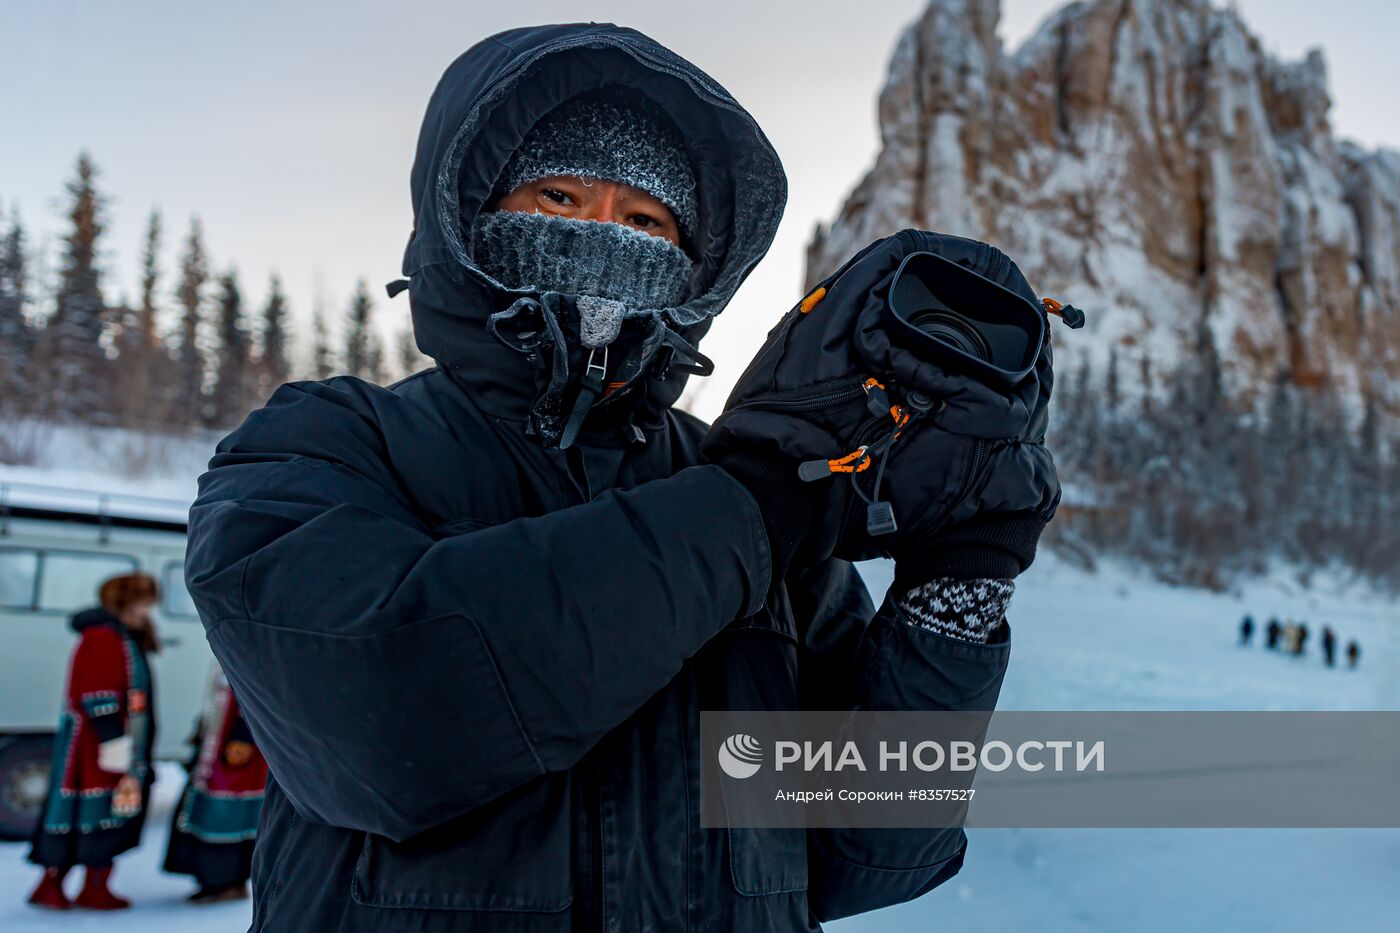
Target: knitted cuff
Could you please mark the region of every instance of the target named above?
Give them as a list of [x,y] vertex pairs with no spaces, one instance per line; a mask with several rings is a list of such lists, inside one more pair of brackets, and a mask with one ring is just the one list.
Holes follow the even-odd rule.
[[907,591],[895,603],[909,624],[946,636],[973,643],[986,643],[1004,617],[1014,590],[1014,581],[1010,579],[963,579],[937,578]]
[[1033,561],[1038,540],[1047,520],[1028,512],[1011,513],[984,513],[939,533],[933,540],[902,551],[896,555],[896,585],[904,589],[910,589],[934,578],[977,579],[1011,579],[1023,572]]
[[799,547],[815,528],[818,508],[810,487],[800,481],[793,461],[775,454],[745,451],[726,455],[718,464],[747,488],[757,502],[768,537],[774,564],[774,581],[784,575]]

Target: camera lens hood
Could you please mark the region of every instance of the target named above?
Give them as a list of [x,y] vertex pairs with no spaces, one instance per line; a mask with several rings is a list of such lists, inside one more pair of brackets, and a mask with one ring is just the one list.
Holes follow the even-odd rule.
[[1045,339],[1046,322],[1043,310],[1025,297],[956,262],[934,252],[920,251],[905,255],[891,281],[882,319],[893,343],[927,361],[998,386],[1012,386],[1025,378],[1033,370]]

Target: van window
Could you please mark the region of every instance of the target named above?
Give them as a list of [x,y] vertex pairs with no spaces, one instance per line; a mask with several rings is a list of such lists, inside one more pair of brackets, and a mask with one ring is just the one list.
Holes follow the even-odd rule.
[[162,587],[162,611],[166,614],[179,617],[198,618],[197,610],[185,585],[183,565],[178,562],[171,562],[166,565]]
[[43,556],[43,564],[40,579],[38,607],[41,611],[56,611],[69,612],[96,604],[100,585],[110,577],[135,571],[138,567],[137,559],[128,555],[66,551],[46,551]]
[[34,606],[35,592],[38,575],[39,557],[37,551],[14,549],[0,549],[0,608],[21,609],[30,609]]

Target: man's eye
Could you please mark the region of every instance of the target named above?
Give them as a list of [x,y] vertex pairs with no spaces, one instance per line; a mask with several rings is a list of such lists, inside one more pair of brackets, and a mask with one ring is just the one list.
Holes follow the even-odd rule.
[[541,189],[541,194],[548,199],[558,204],[565,205],[572,203],[571,197],[567,194],[557,189],[549,188]]
[[644,229],[648,229],[652,227],[661,225],[656,219],[644,214],[638,214],[632,216],[632,223],[637,226]]

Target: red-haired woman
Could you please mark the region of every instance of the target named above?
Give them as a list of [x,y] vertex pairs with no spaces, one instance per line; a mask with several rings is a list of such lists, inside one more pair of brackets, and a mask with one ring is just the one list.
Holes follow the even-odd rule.
[[[99,590],[100,606],[74,614],[70,624],[81,636],[70,661],[67,690],[55,742],[49,791],[29,859],[46,870],[29,903],[59,910],[75,905],[94,910],[115,910],[131,906],[107,888],[114,857],[138,845],[153,781],[151,758],[154,733],[152,683],[146,655],[158,649],[150,613],[160,597],[156,581],[148,574],[134,573],[108,579]],[[85,886],[71,903],[61,887],[69,869],[77,864],[86,867]]]

